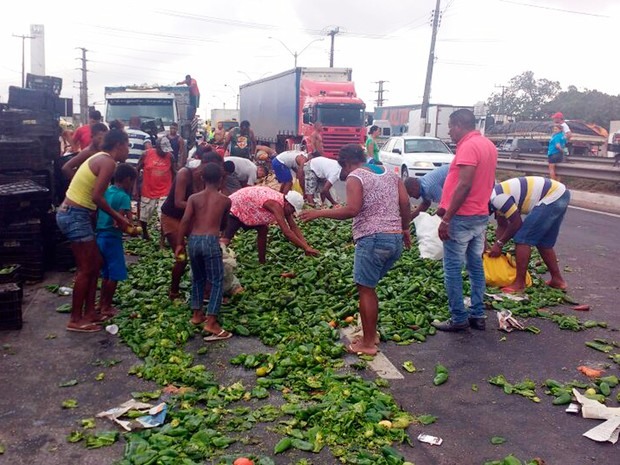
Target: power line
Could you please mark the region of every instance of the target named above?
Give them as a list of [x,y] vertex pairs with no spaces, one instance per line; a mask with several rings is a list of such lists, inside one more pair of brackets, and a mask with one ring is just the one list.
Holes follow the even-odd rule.
[[529,7],[547,10],[556,11],[573,14],[596,17],[606,18],[610,18],[610,16],[606,15],[599,14],[573,10],[555,7],[546,6],[519,2],[511,0],[500,0],[501,2],[513,4],[521,6]]

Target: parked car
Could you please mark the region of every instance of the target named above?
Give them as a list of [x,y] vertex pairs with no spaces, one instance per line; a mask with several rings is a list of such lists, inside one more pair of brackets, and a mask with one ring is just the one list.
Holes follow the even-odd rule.
[[547,150],[546,146],[539,141],[525,138],[513,138],[505,140],[499,144],[498,149],[500,151],[507,152],[511,152],[516,154],[521,153],[527,153],[546,154]]
[[420,177],[436,168],[446,164],[450,164],[454,158],[453,154],[446,144],[437,138],[432,137],[412,136],[405,135],[399,136],[391,137],[382,148],[379,155],[381,162],[385,165],[387,169],[393,170],[404,179],[410,176]]

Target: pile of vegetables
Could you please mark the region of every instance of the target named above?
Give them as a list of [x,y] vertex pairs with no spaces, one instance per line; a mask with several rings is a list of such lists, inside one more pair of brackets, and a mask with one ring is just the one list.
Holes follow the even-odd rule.
[[[392,446],[410,440],[405,429],[412,423],[427,424],[432,415],[415,416],[402,410],[385,390],[387,382],[381,379],[373,380],[370,372],[355,373],[351,368],[364,368],[364,362],[346,368],[344,358],[345,351],[337,327],[351,324],[357,311],[357,293],[351,278],[354,252],[349,223],[321,220],[302,226],[307,241],[322,252],[318,258],[307,258],[277,231],[271,232],[267,265],[258,265],[254,233],[240,234],[233,244],[239,262],[238,275],[245,290],[222,308],[221,323],[238,337],[255,336],[272,349],[264,353],[239,354],[229,362],[254,372],[257,381],[251,386],[237,382],[227,386],[220,385],[209,368],[209,347],[191,354],[184,345],[200,331],[189,323],[190,312],[186,303],[168,301],[172,253],[158,249],[156,242],[130,241],[127,249],[141,258],[130,270],[130,278],[119,286],[116,298],[123,311],[114,321],[120,327],[119,336],[144,361],[130,369],[130,373],[162,385],[186,388],[167,399],[169,410],[165,425],[159,428],[125,434],[126,446],[121,465],[176,464],[188,465],[202,463],[207,459],[231,464],[239,454],[225,455],[226,448],[242,451],[258,465],[274,464],[273,457],[294,450],[316,453],[331,453],[340,463],[366,465],[396,465],[405,463],[403,456]],[[415,247],[405,253],[378,288],[380,304],[379,332],[382,340],[403,344],[421,343],[436,332],[430,322],[449,317],[441,262],[421,260]],[[509,303],[515,315],[539,316],[539,308],[559,303],[561,296],[557,291],[540,286],[528,290],[529,301]],[[258,425],[280,436],[271,450],[258,448],[252,430]],[[435,384],[440,385],[448,379],[447,370],[439,363],[435,369]],[[181,288],[189,290],[187,277]],[[404,367],[411,372],[416,370],[412,364]],[[302,458],[297,464],[313,463]]]

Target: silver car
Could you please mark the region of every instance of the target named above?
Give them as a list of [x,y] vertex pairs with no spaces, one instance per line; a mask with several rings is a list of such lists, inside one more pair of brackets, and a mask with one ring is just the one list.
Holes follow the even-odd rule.
[[405,135],[399,136],[391,137],[381,149],[379,156],[381,161],[387,169],[392,170],[401,176],[402,179],[412,176],[420,177],[440,166],[451,163],[454,157],[449,147],[438,138],[421,136],[412,136]]

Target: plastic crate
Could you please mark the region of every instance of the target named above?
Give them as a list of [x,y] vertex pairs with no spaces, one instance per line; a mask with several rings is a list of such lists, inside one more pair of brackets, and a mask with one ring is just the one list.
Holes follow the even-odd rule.
[[0,266],[0,284],[15,283],[20,283],[20,276],[19,274],[21,266],[18,264],[9,264]]
[[13,86],[9,86],[9,92],[8,107],[18,109],[43,110],[58,114],[60,107],[60,101],[59,97],[48,91],[29,89]]
[[30,110],[12,109],[0,112],[0,133],[6,136],[29,137],[41,137],[45,136],[59,138],[61,130],[58,119],[50,112]]
[[4,171],[0,172],[0,185],[15,183],[17,182],[30,180],[42,187],[52,190],[53,178],[52,169],[39,171],[23,170]]
[[22,312],[22,306],[21,287],[14,283],[0,285],[0,330],[17,330],[21,329],[23,325]]
[[0,139],[0,171],[17,170],[30,170],[39,171],[51,169],[52,165],[43,145],[38,139],[20,137],[4,137]]
[[7,209],[29,209],[38,208],[42,206],[49,206],[51,198],[49,189],[38,184],[31,180],[27,180],[6,184],[0,185],[0,210]]
[[30,219],[12,222],[0,230],[0,243],[4,241],[17,239],[32,240],[43,240],[43,222],[41,218],[30,218]]

